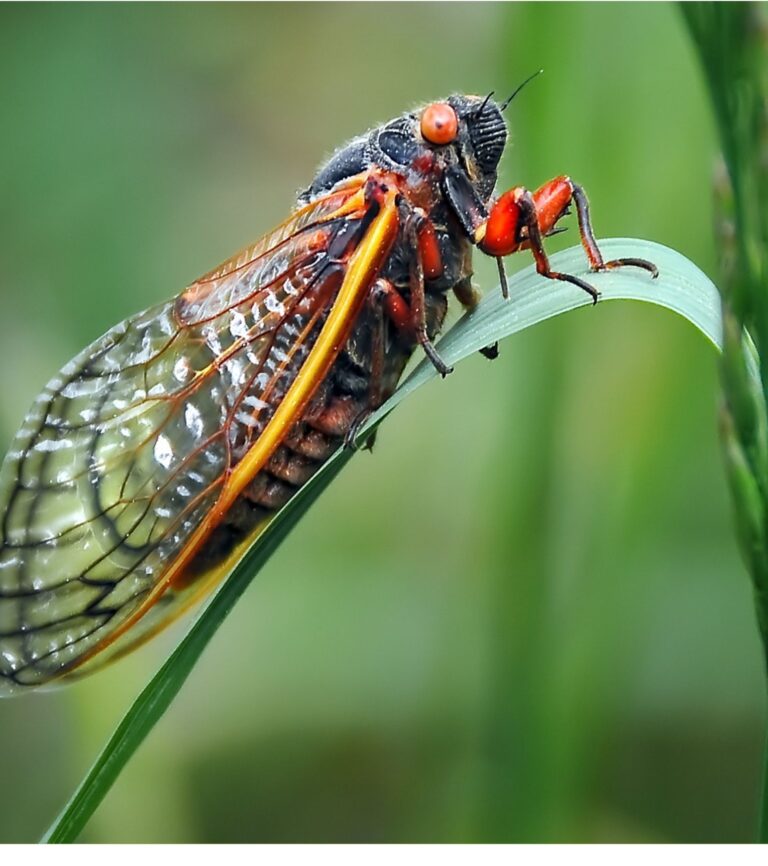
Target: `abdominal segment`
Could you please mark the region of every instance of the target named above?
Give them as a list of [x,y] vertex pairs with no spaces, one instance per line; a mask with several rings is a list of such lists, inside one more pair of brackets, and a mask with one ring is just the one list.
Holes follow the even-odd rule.
[[324,385],[310,407],[303,420],[295,426],[282,445],[278,447],[265,468],[259,472],[213,532],[175,587],[179,589],[206,575],[228,556],[246,538],[253,535],[255,530],[288,502],[342,444],[347,433],[358,418],[366,412],[367,396],[332,393],[330,386]]

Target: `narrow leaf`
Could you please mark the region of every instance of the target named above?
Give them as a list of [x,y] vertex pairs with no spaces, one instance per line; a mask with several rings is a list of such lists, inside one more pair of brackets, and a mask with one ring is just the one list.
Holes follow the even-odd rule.
[[[128,761],[177,694],[203,650],[245,589],[297,522],[354,454],[352,450],[342,450],[329,460],[311,481],[278,513],[195,622],[185,638],[138,697],[66,807],[41,841],[59,844],[75,840]],[[669,308],[688,319],[718,348],[723,344],[719,294],[710,280],[693,264],[677,252],[652,242],[627,239],[613,239],[600,242],[606,258],[622,257],[647,258],[659,267],[660,277],[654,281],[646,271],[630,267],[599,274],[586,274],[583,250],[578,246],[551,257],[555,270],[582,275],[600,290],[603,300],[627,299],[645,301]],[[502,300],[499,290],[489,292],[475,311],[464,316],[439,343],[438,350],[445,361],[453,364],[500,339],[569,310],[591,304],[591,299],[574,285],[542,279],[531,266],[510,279],[510,301]],[[437,374],[432,365],[423,360],[388,402],[368,421],[357,440],[360,444],[404,398]]]

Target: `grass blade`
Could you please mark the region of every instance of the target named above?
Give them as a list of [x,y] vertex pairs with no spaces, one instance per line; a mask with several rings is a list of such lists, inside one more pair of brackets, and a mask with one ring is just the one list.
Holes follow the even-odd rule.
[[[337,453],[274,518],[192,626],[187,635],[134,702],[80,786],[41,841],[48,843],[74,842],[130,758],[178,693],[202,652],[247,586],[303,515],[355,453],[345,449]],[[649,259],[658,265],[661,276],[655,281],[645,272],[634,268],[586,276],[601,292],[604,300],[626,299],[646,301],[669,308],[691,321],[718,349],[723,344],[719,294],[713,284],[695,265],[673,250],[651,242],[626,239],[613,239],[600,242],[607,258],[630,257]],[[569,310],[592,303],[585,293],[569,284],[544,280],[530,266],[510,279],[511,300],[504,302],[498,291],[488,293],[474,313],[465,315],[439,343],[440,354],[450,365],[496,341]],[[357,439],[362,444],[384,418],[407,396],[437,374],[431,364],[423,360],[393,396],[368,422]],[[576,247],[552,256],[552,266],[558,270],[582,275],[586,270],[583,249]]]

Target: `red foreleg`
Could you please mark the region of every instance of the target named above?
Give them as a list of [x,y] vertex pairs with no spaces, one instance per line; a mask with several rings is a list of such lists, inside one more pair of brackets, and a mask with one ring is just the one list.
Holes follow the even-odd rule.
[[486,253],[497,258],[511,254],[523,248],[530,248],[534,256],[538,272],[549,278],[571,282],[584,290],[596,301],[599,296],[594,288],[577,277],[552,271],[543,247],[542,237],[554,230],[558,221],[567,214],[571,201],[576,205],[581,242],[587,256],[591,270],[600,271],[629,265],[648,270],[654,278],[659,274],[656,266],[645,259],[625,258],[605,262],[596,242],[591,224],[588,201],[584,190],[564,175],[548,182],[533,193],[522,187],[516,187],[503,194],[494,204],[485,223],[480,226],[476,235],[477,245]]

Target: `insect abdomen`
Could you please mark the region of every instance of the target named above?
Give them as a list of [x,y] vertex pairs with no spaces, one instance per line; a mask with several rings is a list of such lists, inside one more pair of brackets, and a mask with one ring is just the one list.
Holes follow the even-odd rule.
[[195,558],[184,578],[184,583],[195,580],[223,561],[245,537],[251,535],[300,490],[343,443],[345,437],[356,420],[367,410],[370,387],[370,373],[358,366],[343,351],[327,380],[321,384],[303,419],[292,429],[282,445],[278,447],[265,468],[258,473],[212,534],[205,546]]

